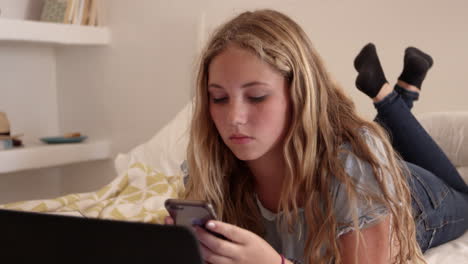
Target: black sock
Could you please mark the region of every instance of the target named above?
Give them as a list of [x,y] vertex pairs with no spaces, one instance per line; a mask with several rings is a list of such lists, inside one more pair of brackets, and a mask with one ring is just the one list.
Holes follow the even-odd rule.
[[376,51],[375,44],[369,43],[363,48],[357,56],[354,61],[354,68],[358,71],[358,75],[356,79],[356,84],[357,88],[367,95],[372,98],[376,97],[382,87],[387,82],[382,68],[378,57]]
[[404,67],[402,73],[398,79],[407,83],[415,86],[420,89],[427,72],[433,64],[433,59],[427,54],[416,48],[412,47],[408,47],[405,51],[404,62]]

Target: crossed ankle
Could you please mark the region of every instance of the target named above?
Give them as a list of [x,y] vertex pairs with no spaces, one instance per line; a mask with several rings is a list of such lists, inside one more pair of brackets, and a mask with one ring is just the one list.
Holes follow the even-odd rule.
[[420,93],[421,89],[414,85],[412,85],[404,81],[400,80],[398,80],[397,83],[397,85],[404,89],[408,91],[419,93]]
[[373,98],[372,99],[374,103],[376,103],[382,100],[386,97],[391,93],[392,93],[393,89],[389,84],[390,83],[385,83],[381,88],[377,95]]

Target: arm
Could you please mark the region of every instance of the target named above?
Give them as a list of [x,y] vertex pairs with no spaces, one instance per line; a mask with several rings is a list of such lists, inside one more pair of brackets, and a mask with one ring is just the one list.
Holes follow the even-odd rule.
[[[366,263],[379,264],[390,263],[390,249],[391,245],[390,240],[390,216],[387,216],[381,221],[373,226],[361,230],[362,237],[359,240],[359,247],[356,243],[356,232],[352,231],[343,235],[339,239],[340,249],[340,253],[344,264],[368,264]],[[356,248],[357,250],[357,259],[356,256]]]

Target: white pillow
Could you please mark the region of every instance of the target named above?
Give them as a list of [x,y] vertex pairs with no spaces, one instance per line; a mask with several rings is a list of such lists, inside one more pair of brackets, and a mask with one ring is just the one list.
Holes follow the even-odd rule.
[[117,173],[119,175],[128,169],[130,165],[130,161],[134,162],[137,161],[149,166],[167,175],[184,175],[184,173],[181,169],[181,165],[186,158],[186,150],[188,143],[190,121],[192,116],[192,104],[190,101],[177,115],[154,136],[148,141],[136,147],[127,154],[118,154],[114,162]]
[[[114,162],[118,175],[127,170],[131,164],[130,161],[139,161],[167,175],[184,175],[180,167],[183,162],[186,158],[186,150],[188,142],[188,133],[190,122],[192,115],[192,103],[188,102],[180,112],[149,141],[138,146],[126,154],[118,154]],[[417,116],[419,120],[445,152],[449,158],[456,166],[468,184],[468,153],[467,148],[461,147],[467,144],[461,141],[468,139],[468,112],[450,112],[448,113],[428,113]]]
[[419,121],[437,143],[457,169],[467,184],[468,182],[468,148],[464,147],[468,145],[468,112],[464,111],[465,112],[430,112],[421,114],[417,116]]

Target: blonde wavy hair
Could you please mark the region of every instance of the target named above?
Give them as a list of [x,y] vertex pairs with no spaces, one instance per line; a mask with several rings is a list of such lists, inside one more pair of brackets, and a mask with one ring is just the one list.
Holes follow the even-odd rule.
[[[209,112],[208,71],[211,61],[229,45],[233,44],[251,52],[270,65],[288,80],[291,105],[291,120],[284,140],[283,153],[287,168],[280,196],[279,210],[284,213],[284,224],[287,232],[291,232],[298,217],[298,208],[304,208],[305,220],[308,227],[304,255],[308,263],[341,263],[337,233],[338,224],[334,213],[333,201],[330,191],[333,177],[344,185],[350,202],[358,200],[355,183],[345,172],[338,155],[344,142],[349,142],[355,155],[370,164],[382,191],[380,195],[363,195],[366,200],[385,204],[391,217],[391,241],[398,246],[396,251],[391,253],[393,263],[424,262],[416,240],[414,220],[412,214],[410,192],[400,159],[393,149],[384,130],[376,124],[362,118],[357,114],[354,104],[328,74],[321,59],[302,28],[286,15],[272,10],[259,10],[254,12],[244,12],[221,26],[214,32],[201,55],[196,78],[196,87],[187,156],[190,177],[186,191],[186,198],[210,201],[214,205],[221,220],[263,235],[262,218],[255,197],[253,177],[245,163],[237,159],[224,143],[215,126]],[[382,140],[387,161],[383,162],[374,155],[360,132],[364,126],[372,135]],[[360,233],[358,226],[357,212],[353,212],[354,225],[357,244]],[[388,188],[389,179],[394,185],[394,191]]]

